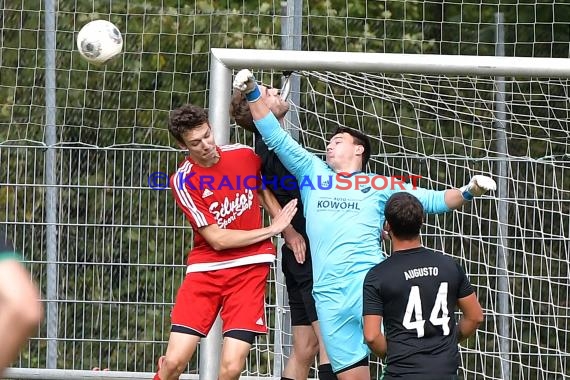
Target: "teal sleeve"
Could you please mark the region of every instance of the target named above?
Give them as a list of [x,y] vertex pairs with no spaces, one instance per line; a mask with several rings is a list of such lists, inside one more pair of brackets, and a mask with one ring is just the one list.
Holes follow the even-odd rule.
[[315,163],[314,160],[322,161],[317,157],[303,148],[282,128],[279,122],[271,112],[268,115],[261,119],[254,122],[269,150],[273,150],[288,171],[296,177],[299,182],[303,181],[303,176],[310,174],[312,168]]
[[430,190],[422,188],[416,187],[415,190],[410,190],[412,186],[408,184],[406,185],[410,187],[406,190],[418,198],[422,204],[426,213],[431,214],[436,214],[445,213],[451,211],[445,202],[445,191],[447,190],[442,191]]
[[22,257],[19,253],[12,251],[0,251],[0,261],[9,260],[15,260],[22,261]]
[[0,235],[0,261],[7,260],[16,260],[20,261],[22,260],[22,256],[14,249],[11,243],[7,241],[3,235]]
[[425,189],[411,184],[403,184],[401,189],[399,183],[396,189],[392,189],[387,195],[388,197],[394,193],[400,191],[405,191],[415,196],[422,203],[424,210],[427,214],[436,214],[445,213],[451,211],[445,202],[445,190],[441,191]]

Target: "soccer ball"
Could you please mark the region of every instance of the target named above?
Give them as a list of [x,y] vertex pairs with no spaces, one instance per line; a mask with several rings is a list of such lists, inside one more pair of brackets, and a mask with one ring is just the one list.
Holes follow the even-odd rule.
[[123,44],[123,40],[120,32],[114,24],[108,21],[102,20],[96,20],[88,23],[82,27],[77,36],[77,46],[81,56],[89,62],[95,64],[105,64],[121,52]]

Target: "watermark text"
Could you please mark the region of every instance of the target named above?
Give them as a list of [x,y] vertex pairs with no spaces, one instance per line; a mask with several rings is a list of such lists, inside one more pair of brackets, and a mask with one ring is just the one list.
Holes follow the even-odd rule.
[[[172,178],[172,185],[178,189],[201,190],[209,189],[214,190],[240,190],[247,189],[251,190],[279,188],[287,191],[300,190],[360,190],[364,192],[371,190],[403,190],[410,185],[413,190],[417,189],[421,175],[396,175],[392,176],[338,173],[334,175],[318,176],[314,177],[304,176],[298,180],[293,175],[277,176],[264,176],[250,175],[246,176],[234,175],[215,176],[209,175],[199,175],[193,171],[189,173],[175,173]],[[155,190],[171,189],[170,176],[163,172],[153,172],[148,177],[148,186]]]

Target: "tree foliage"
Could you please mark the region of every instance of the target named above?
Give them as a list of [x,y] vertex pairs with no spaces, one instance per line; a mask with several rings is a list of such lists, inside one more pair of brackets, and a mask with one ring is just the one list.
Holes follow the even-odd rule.
[[[166,130],[168,111],[186,102],[207,106],[209,75],[209,52],[211,48],[281,49],[282,4],[278,1],[194,1],[165,0],[158,2],[142,0],[120,1],[62,0],[58,2],[55,52],[58,209],[60,336],[59,351],[59,368],[84,369],[97,366],[133,371],[151,371],[167,337],[169,307],[183,274],[184,257],[191,244],[191,232],[168,193],[149,190],[146,179],[154,171],[173,172],[181,156]],[[495,12],[504,12],[507,56],[568,57],[570,43],[570,5],[561,2],[479,1],[449,1],[443,2],[403,1],[316,0],[303,2],[302,50],[432,54],[495,55]],[[24,251],[45,294],[46,285],[45,162],[46,63],[44,5],[39,0],[0,0],[0,138],[1,218],[17,246]],[[88,21],[100,18],[110,20],[124,33],[124,54],[104,67],[95,67],[82,60],[74,47],[78,29]],[[21,366],[45,367],[45,340],[38,340],[22,358]],[[366,105],[370,111],[391,107],[381,103]],[[547,142],[537,142],[533,147],[539,155]],[[510,145],[513,154],[526,155],[514,144]],[[553,153],[566,153],[565,144],[556,147]],[[45,324],[39,334],[45,337]],[[530,88],[540,94],[540,88]]]

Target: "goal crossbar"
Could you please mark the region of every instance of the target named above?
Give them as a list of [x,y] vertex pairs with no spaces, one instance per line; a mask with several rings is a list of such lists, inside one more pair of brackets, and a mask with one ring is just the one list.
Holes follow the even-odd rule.
[[428,55],[384,53],[305,51],[285,50],[212,48],[210,61],[209,104],[209,115],[216,142],[224,144],[229,141],[229,119],[228,110],[231,92],[232,71],[245,68],[284,71],[313,70],[318,71],[418,74],[492,76],[547,77],[570,78],[570,59],[560,58],[511,57],[495,56],[449,55]]
[[[498,180],[497,203],[474,211],[476,215],[485,215],[487,228],[495,223],[499,226],[492,234],[482,230],[470,237],[475,259],[486,250],[495,252],[496,290],[498,294],[492,308],[493,322],[497,325],[483,334],[494,336],[488,348],[499,353],[501,379],[509,379],[517,344],[535,348],[534,343],[520,343],[519,331],[511,332],[510,304],[517,295],[510,296],[508,256],[517,248],[529,254],[515,262],[529,260],[531,267],[543,259],[542,253],[548,251],[533,247],[509,246],[510,233],[508,229],[509,213],[516,212],[536,214],[538,206],[524,198],[516,202],[517,193],[509,197],[509,186],[522,187],[523,182],[509,175],[509,171],[517,171],[516,157],[512,164],[503,159],[508,156],[507,125],[512,126],[509,135],[517,140],[510,147],[528,140],[529,150],[568,154],[565,141],[558,142],[556,135],[564,136],[567,130],[567,90],[570,67],[570,59],[489,56],[426,55],[275,50],[229,49],[210,49],[209,116],[217,144],[227,144],[230,139],[229,105],[233,72],[240,69],[265,70],[272,72],[296,71],[327,84],[320,102],[331,107],[318,107],[319,102],[312,98],[308,102],[311,108],[305,123],[300,123],[308,128],[319,114],[325,115],[316,122],[319,130],[307,132],[325,135],[327,117],[341,125],[352,121],[360,127],[365,124],[377,133],[378,150],[413,153],[419,148],[426,157],[446,146],[450,157],[460,151],[464,160],[473,156],[473,152],[487,151],[501,158],[494,168]],[[208,380],[216,378],[216,368],[210,364],[219,362],[220,331],[214,328],[202,347],[207,353],[200,367],[200,377]],[[543,201],[561,204],[560,186],[555,175],[552,185],[541,182],[545,174],[536,172],[535,188],[541,188]],[[446,168],[439,170],[449,178],[469,175],[472,170],[482,170],[476,165],[465,167],[435,158],[434,168],[441,164]],[[336,96],[328,86],[348,87],[358,93],[354,98],[349,94]],[[553,374],[564,367],[562,358],[545,358]],[[511,225],[539,236],[541,232],[525,222],[516,221]],[[560,206],[543,214],[565,217],[564,207]],[[557,175],[562,179],[565,161],[558,164]],[[487,268],[488,255],[475,264]],[[491,289],[491,273],[481,288]],[[554,137],[548,136],[549,145],[540,143],[550,131]],[[447,229],[448,238],[462,230]],[[471,233],[479,225],[471,224],[465,231]],[[531,166],[520,173],[525,176],[536,167]],[[561,246],[557,248],[562,258],[567,248]],[[490,289],[487,296],[493,300],[496,295]],[[554,232],[562,241],[565,233]],[[361,92],[361,82],[366,84],[366,91]],[[553,349],[540,346],[542,353]],[[535,316],[534,324],[545,316]],[[409,86],[401,86],[398,81],[407,82]],[[485,360],[495,360],[490,353]],[[408,162],[406,168],[411,168],[414,162]],[[492,169],[490,164],[485,167],[486,172]],[[310,91],[311,79],[306,82]],[[334,115],[338,112],[342,115],[338,119]],[[415,78],[432,75],[432,78]],[[485,241],[477,236],[486,236]],[[556,338],[556,347],[561,347]]]
[[490,56],[452,55],[430,55],[383,53],[337,52],[309,51],[234,49],[212,48],[211,53],[212,59],[230,69],[251,68],[255,69],[290,70],[317,70],[380,73],[468,75],[547,77],[570,77],[570,59],[562,58],[546,58]]

